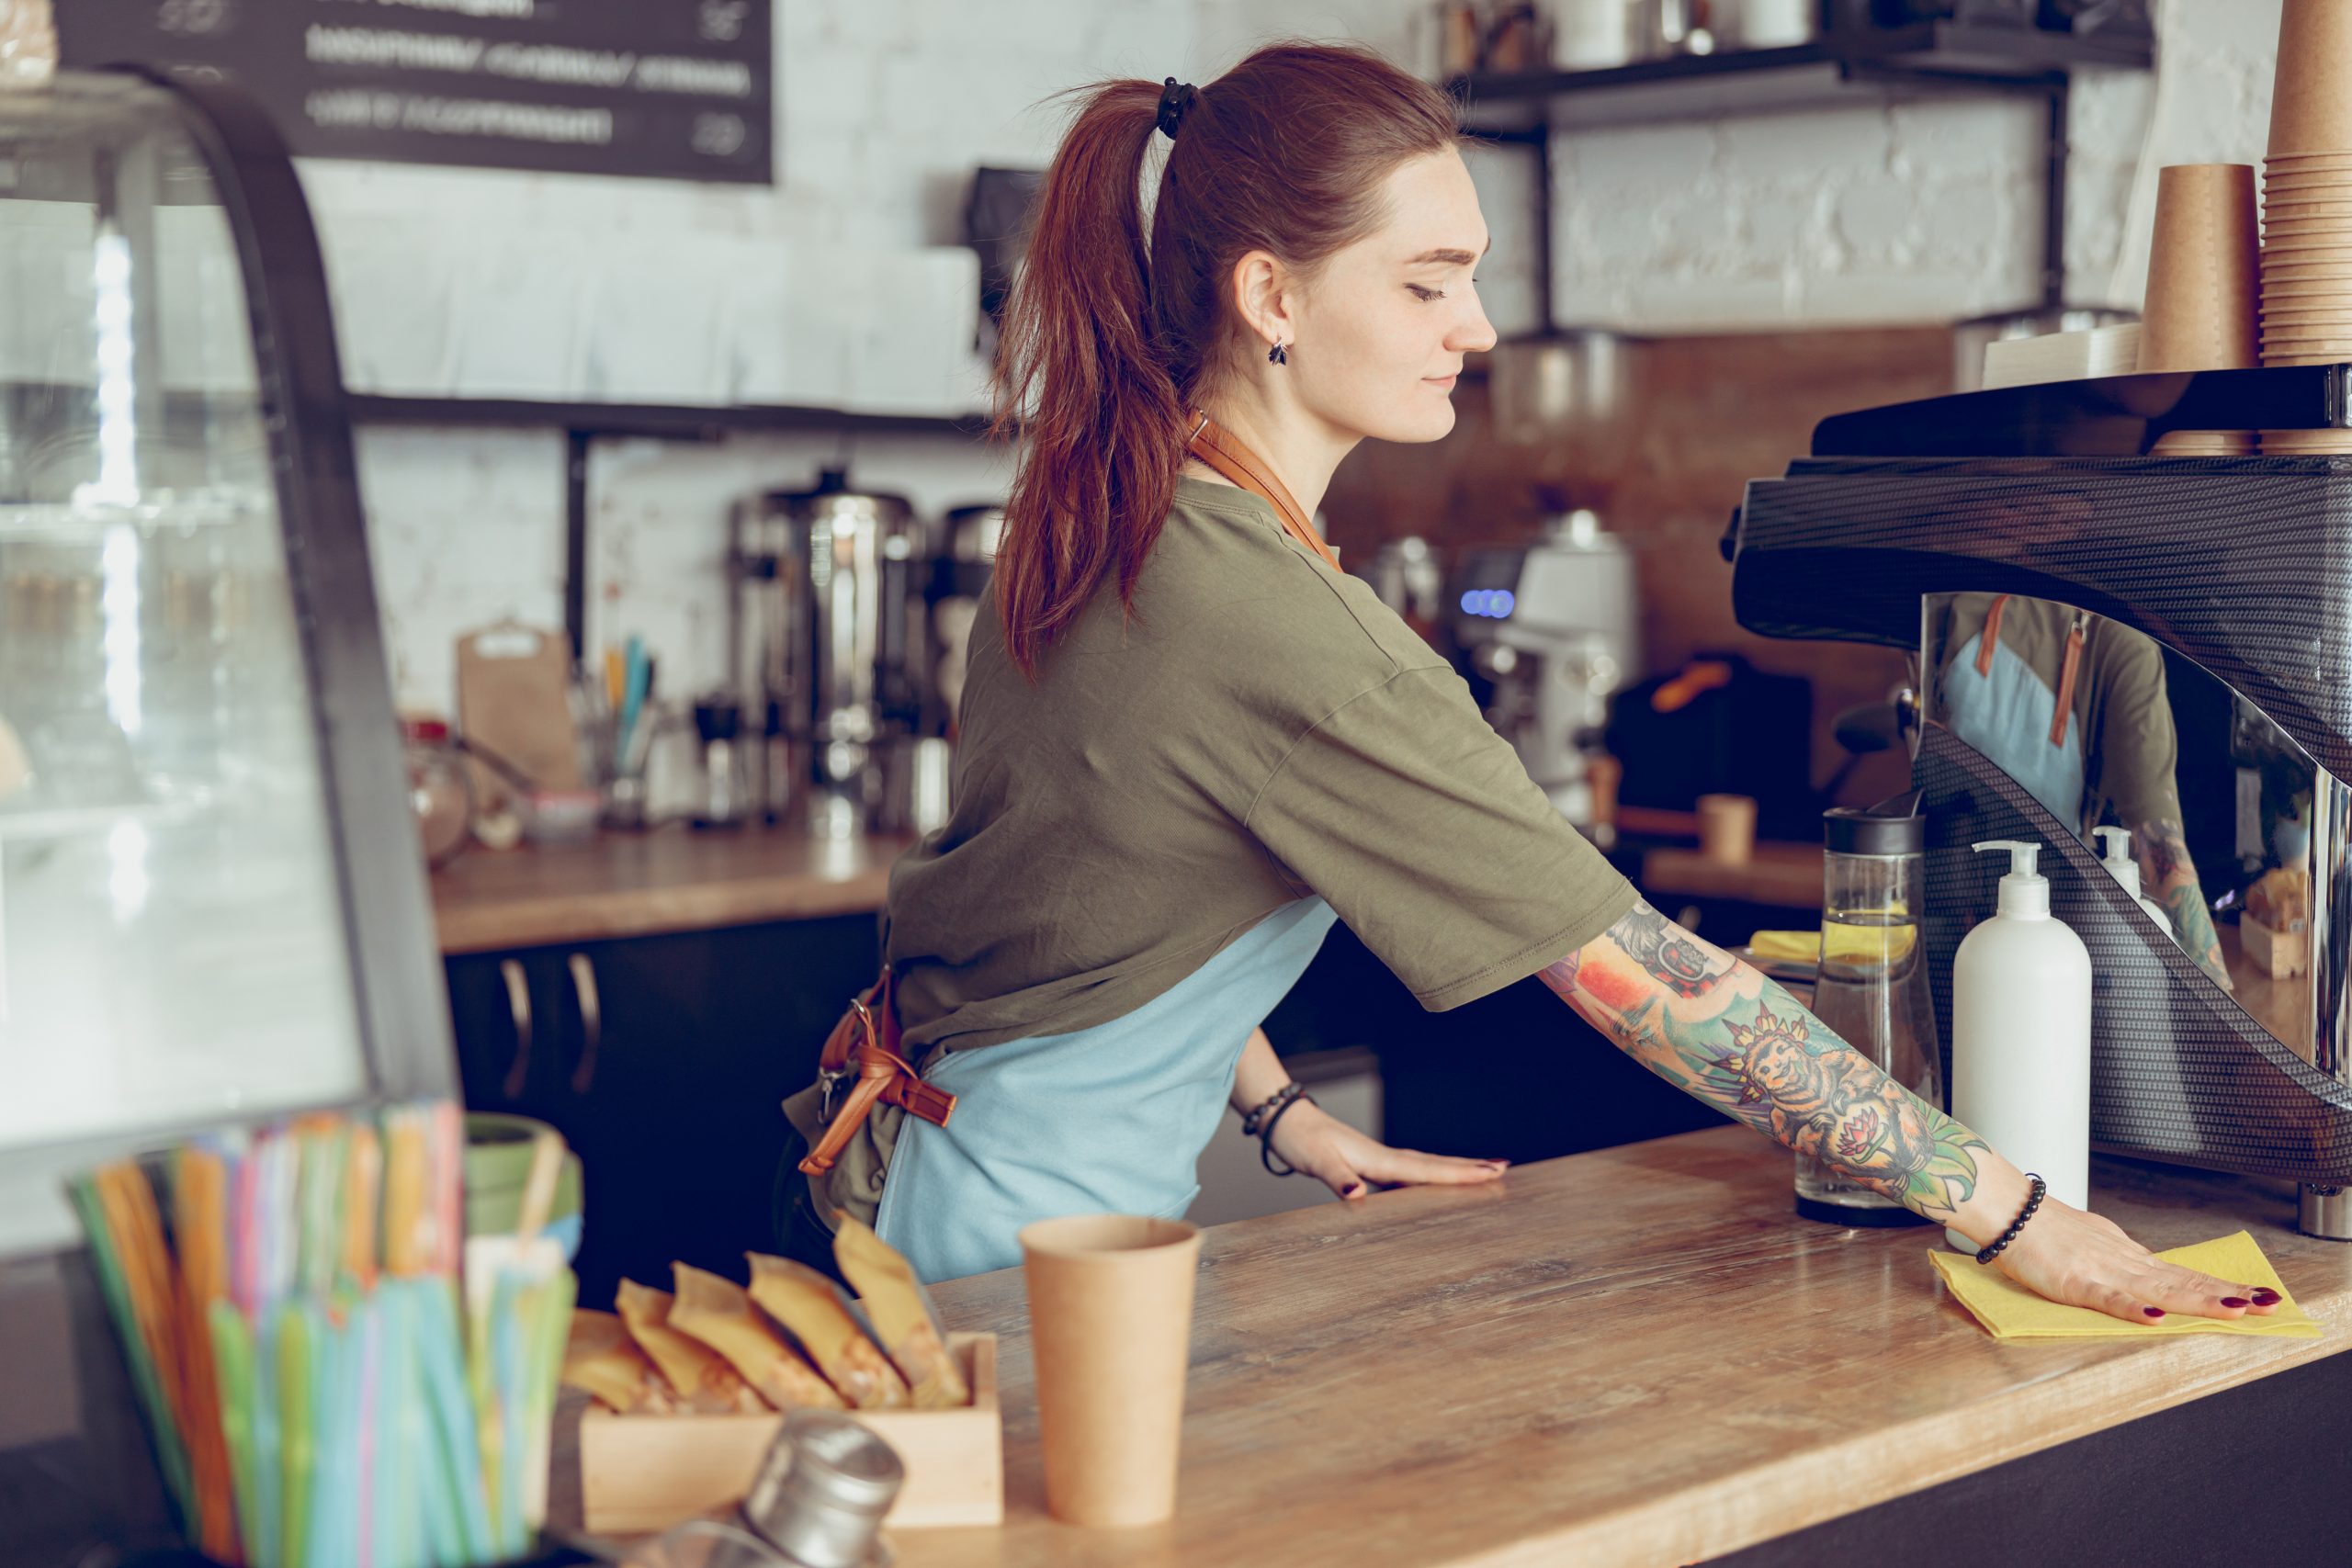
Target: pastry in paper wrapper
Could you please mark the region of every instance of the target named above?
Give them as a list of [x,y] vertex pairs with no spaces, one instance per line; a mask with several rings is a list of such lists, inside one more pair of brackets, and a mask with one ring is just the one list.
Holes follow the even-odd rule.
[[836,1261],[863,1301],[878,1339],[909,1383],[916,1409],[933,1409],[969,1404],[970,1392],[960,1367],[946,1344],[934,1307],[909,1262],[865,1224],[844,1213],[839,1215],[835,1244]]
[[616,1292],[616,1307],[628,1333],[676,1392],[684,1408],[698,1413],[755,1412],[768,1407],[729,1361],[695,1339],[669,1325],[673,1298],[668,1293],[624,1279]]
[[818,1270],[787,1259],[749,1253],[752,1279],[749,1292],[752,1302],[781,1324],[854,1409],[904,1408],[912,1402],[905,1380],[849,1310],[832,1281]]
[[561,1383],[585,1392],[618,1413],[670,1414],[678,1404],[673,1391],[616,1314],[581,1308],[572,1314],[562,1368]]
[[679,1262],[673,1265],[677,1292],[668,1325],[721,1354],[759,1394],[778,1410],[845,1407],[842,1395],[756,1313],[744,1289],[721,1277]]

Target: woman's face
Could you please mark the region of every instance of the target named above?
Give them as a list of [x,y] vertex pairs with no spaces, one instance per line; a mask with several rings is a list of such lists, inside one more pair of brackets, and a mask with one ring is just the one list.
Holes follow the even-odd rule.
[[1452,394],[1465,354],[1492,347],[1497,336],[1477,298],[1472,273],[1490,242],[1470,175],[1460,154],[1451,149],[1400,164],[1385,181],[1386,220],[1376,232],[1340,251],[1304,286],[1284,291],[1285,340],[1296,345],[1286,365],[1256,367],[1274,378],[1289,378],[1288,388],[1306,411],[1344,435],[1413,444],[1443,438],[1455,423]]

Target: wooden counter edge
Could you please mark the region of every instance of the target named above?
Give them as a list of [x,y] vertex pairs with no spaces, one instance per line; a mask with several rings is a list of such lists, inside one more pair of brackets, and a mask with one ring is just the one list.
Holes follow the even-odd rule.
[[764,922],[879,911],[888,897],[888,868],[886,864],[840,880],[777,876],[695,884],[659,889],[628,889],[554,897],[446,901],[435,908],[435,923],[440,950],[446,957],[507,949],[619,939]]
[[[2320,1359],[2352,1348],[2352,1298],[2337,1295],[2296,1303],[2330,1331],[2325,1338],[2264,1339],[2219,1334],[2174,1337],[2168,1354],[2142,1353],[2082,1368],[2002,1397],[1997,1414],[2002,1438],[1988,1446],[1982,1434],[1966,1429],[1972,1411],[1930,1415],[1809,1452],[1761,1462],[1709,1498],[1677,1491],[1491,1550],[1446,1558],[1442,1568],[1532,1568],[1573,1560],[1583,1568],[1647,1568],[1663,1561],[1695,1564]],[[1751,1506],[1757,1496],[1785,1500],[1778,1508]]]

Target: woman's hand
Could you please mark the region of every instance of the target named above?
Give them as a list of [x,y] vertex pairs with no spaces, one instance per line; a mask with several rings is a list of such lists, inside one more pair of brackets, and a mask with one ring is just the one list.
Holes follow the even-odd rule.
[[1290,1105],[1274,1126],[1272,1141],[1273,1152],[1301,1173],[1319,1179],[1344,1200],[1367,1196],[1370,1183],[1464,1185],[1491,1181],[1501,1176],[1510,1162],[1444,1156],[1390,1147],[1329,1114],[1309,1100]]
[[2047,1197],[1992,1265],[2021,1285],[2053,1302],[2088,1308],[2136,1324],[2154,1324],[2175,1313],[2226,1319],[2274,1314],[2280,1298],[2267,1287],[2250,1287],[2159,1259],[2109,1219]]

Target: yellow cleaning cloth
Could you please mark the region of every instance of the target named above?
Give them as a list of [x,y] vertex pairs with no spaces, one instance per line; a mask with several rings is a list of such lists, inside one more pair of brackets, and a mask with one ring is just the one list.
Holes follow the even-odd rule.
[[[1831,961],[1851,970],[1865,970],[1907,957],[1917,942],[1917,927],[1906,925],[1883,927],[1841,924],[1830,926]],[[1747,945],[1752,962],[1812,965],[1822,958],[1823,934],[1819,930],[1802,931],[1756,931]]]
[[1979,1264],[1973,1257],[1938,1247],[1930,1251],[1931,1260],[1955,1296],[1997,1340],[2155,1336],[2208,1333],[2314,1338],[2325,1337],[2325,1329],[2298,1308],[2250,1234],[2243,1230],[2233,1235],[2154,1254],[2162,1259],[2250,1287],[2267,1285],[2281,1293],[2281,1303],[2272,1314],[2223,1320],[2177,1312],[2140,1326],[2096,1310],[2051,1302],[2013,1281],[1993,1264]]

